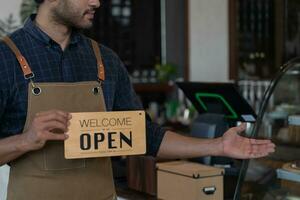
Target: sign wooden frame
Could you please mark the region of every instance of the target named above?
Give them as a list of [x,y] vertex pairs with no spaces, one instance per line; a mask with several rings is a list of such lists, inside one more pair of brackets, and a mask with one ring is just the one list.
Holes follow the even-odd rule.
[[64,142],[65,150],[65,158],[68,159],[85,158],[118,156],[129,155],[146,154],[146,134],[145,111],[119,111],[117,112],[97,112],[71,113],[72,117],[68,132],[69,138]]

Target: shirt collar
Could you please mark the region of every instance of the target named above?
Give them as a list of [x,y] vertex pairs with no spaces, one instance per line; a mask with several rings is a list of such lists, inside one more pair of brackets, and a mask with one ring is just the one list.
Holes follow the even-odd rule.
[[[34,21],[36,17],[36,14],[32,14],[26,21],[24,25],[23,29],[30,34],[35,38],[44,43],[47,45],[51,45],[51,44],[55,43],[52,39],[35,24]],[[70,44],[77,44],[80,40],[82,36],[81,35],[78,30],[73,29],[70,40]]]

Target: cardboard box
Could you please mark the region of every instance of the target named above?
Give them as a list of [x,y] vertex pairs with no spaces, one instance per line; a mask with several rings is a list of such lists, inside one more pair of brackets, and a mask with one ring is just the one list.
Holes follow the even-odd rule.
[[176,161],[172,162],[161,163],[157,164],[157,193],[158,199],[169,200],[223,200],[223,179],[224,169],[217,168],[196,163],[185,161]]

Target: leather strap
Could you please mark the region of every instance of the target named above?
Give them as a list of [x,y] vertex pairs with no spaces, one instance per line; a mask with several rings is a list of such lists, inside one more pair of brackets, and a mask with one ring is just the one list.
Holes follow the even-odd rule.
[[92,44],[93,50],[97,61],[98,71],[98,76],[99,80],[104,81],[105,79],[105,71],[103,63],[101,56],[101,54],[100,49],[98,44],[95,40],[91,39],[90,39]]
[[30,67],[26,59],[24,58],[19,50],[13,41],[7,36],[6,35],[3,39],[2,37],[3,43],[4,41],[13,52],[15,54],[18,61],[20,65],[23,72],[25,78],[28,79],[33,78],[34,76],[33,72],[32,72]]
[[[1,39],[7,44],[16,56],[17,59],[20,65],[23,72],[25,78],[28,79],[33,78],[34,76],[33,72],[32,72],[30,67],[26,59],[22,55],[21,53],[13,41],[7,36]],[[99,46],[97,42],[91,39],[90,39],[92,44],[93,50],[97,61],[98,71],[98,76],[99,80],[104,81],[105,79],[105,71],[103,63]]]

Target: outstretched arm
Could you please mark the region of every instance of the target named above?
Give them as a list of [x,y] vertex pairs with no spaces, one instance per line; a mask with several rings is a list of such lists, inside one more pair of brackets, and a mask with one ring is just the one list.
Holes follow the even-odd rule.
[[233,158],[242,159],[257,158],[266,156],[271,153],[275,152],[275,145],[269,140],[263,140],[251,139],[238,135],[246,129],[245,124],[239,125],[241,126],[231,128],[221,137],[212,139],[208,139],[194,138],[181,135],[174,132],[168,131],[165,135],[157,155],[158,158],[162,158],[171,159],[199,157],[206,156],[225,156]]

